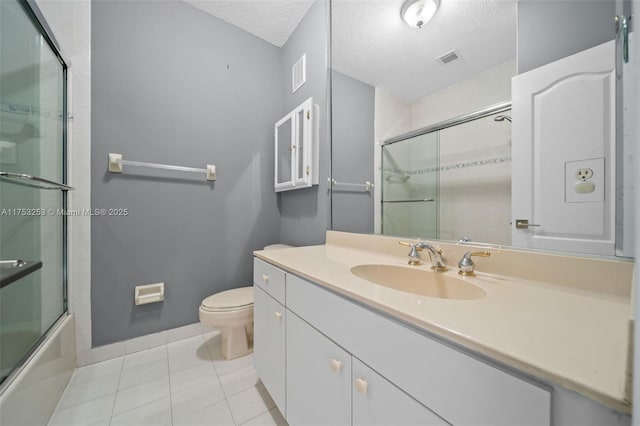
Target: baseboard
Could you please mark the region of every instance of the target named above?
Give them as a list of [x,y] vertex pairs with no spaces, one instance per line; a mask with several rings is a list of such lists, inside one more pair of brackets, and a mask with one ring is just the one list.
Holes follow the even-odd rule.
[[204,326],[201,322],[191,324],[127,340],[93,348],[83,351],[77,352],[77,365],[80,367],[91,364],[156,347],[198,335],[207,333],[212,331],[211,327]]

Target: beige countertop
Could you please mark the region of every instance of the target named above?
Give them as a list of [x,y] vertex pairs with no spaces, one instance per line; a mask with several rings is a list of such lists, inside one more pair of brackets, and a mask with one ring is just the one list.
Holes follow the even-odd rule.
[[[627,386],[628,361],[631,276],[634,264],[627,262],[530,253],[498,248],[488,249],[496,262],[527,256],[531,270],[524,270],[522,275],[536,277],[535,281],[528,279],[492,273],[488,258],[477,262],[477,276],[461,278],[482,288],[487,296],[471,300],[449,300],[417,295],[387,288],[357,277],[350,272],[352,267],[363,264],[379,264],[407,266],[406,247],[396,248],[398,239],[378,236],[355,236],[357,243],[349,239],[354,235],[329,231],[326,245],[254,252],[256,256],[287,271],[308,279],[435,334],[548,382],[573,390],[619,411],[629,413],[631,409]],[[547,281],[536,271],[548,264],[556,265],[557,283]],[[603,280],[588,271],[594,262],[602,262],[594,270],[604,271],[607,282],[586,283],[583,290],[577,283],[591,279]],[[441,244],[445,254],[463,252],[472,248]],[[457,257],[450,256],[448,274],[457,277]],[[425,265],[411,267],[430,270],[427,255]],[[575,278],[576,274],[585,269],[588,276]]]

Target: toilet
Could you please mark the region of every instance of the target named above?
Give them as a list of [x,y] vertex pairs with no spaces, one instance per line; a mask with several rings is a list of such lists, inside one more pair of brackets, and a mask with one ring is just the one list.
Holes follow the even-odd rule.
[[[218,330],[221,334],[221,351],[224,358],[229,360],[249,354],[253,349],[253,330],[254,304],[253,287],[249,286],[223,291],[205,298],[202,302],[199,309],[199,318],[201,322]],[[284,244],[275,244],[264,247],[265,251],[292,247]]]

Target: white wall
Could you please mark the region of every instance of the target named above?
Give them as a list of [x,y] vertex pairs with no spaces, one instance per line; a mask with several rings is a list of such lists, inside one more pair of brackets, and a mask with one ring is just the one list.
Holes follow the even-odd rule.
[[468,79],[434,93],[415,102],[411,106],[411,129],[417,129],[452,118],[483,109],[492,105],[511,100],[511,79],[516,73],[516,63],[513,59]]
[[374,134],[374,201],[374,232],[379,233],[382,231],[381,215],[381,193],[382,183],[380,166],[381,164],[381,152],[379,144],[385,140],[396,135],[405,133],[411,130],[411,104],[396,97],[390,92],[380,88],[375,88]]

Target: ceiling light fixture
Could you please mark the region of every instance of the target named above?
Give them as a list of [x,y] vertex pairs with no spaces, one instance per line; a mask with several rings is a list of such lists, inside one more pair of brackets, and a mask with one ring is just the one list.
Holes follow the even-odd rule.
[[431,19],[437,10],[439,4],[439,0],[407,0],[404,4],[401,11],[401,17],[407,24],[413,28],[417,28],[419,29]]

